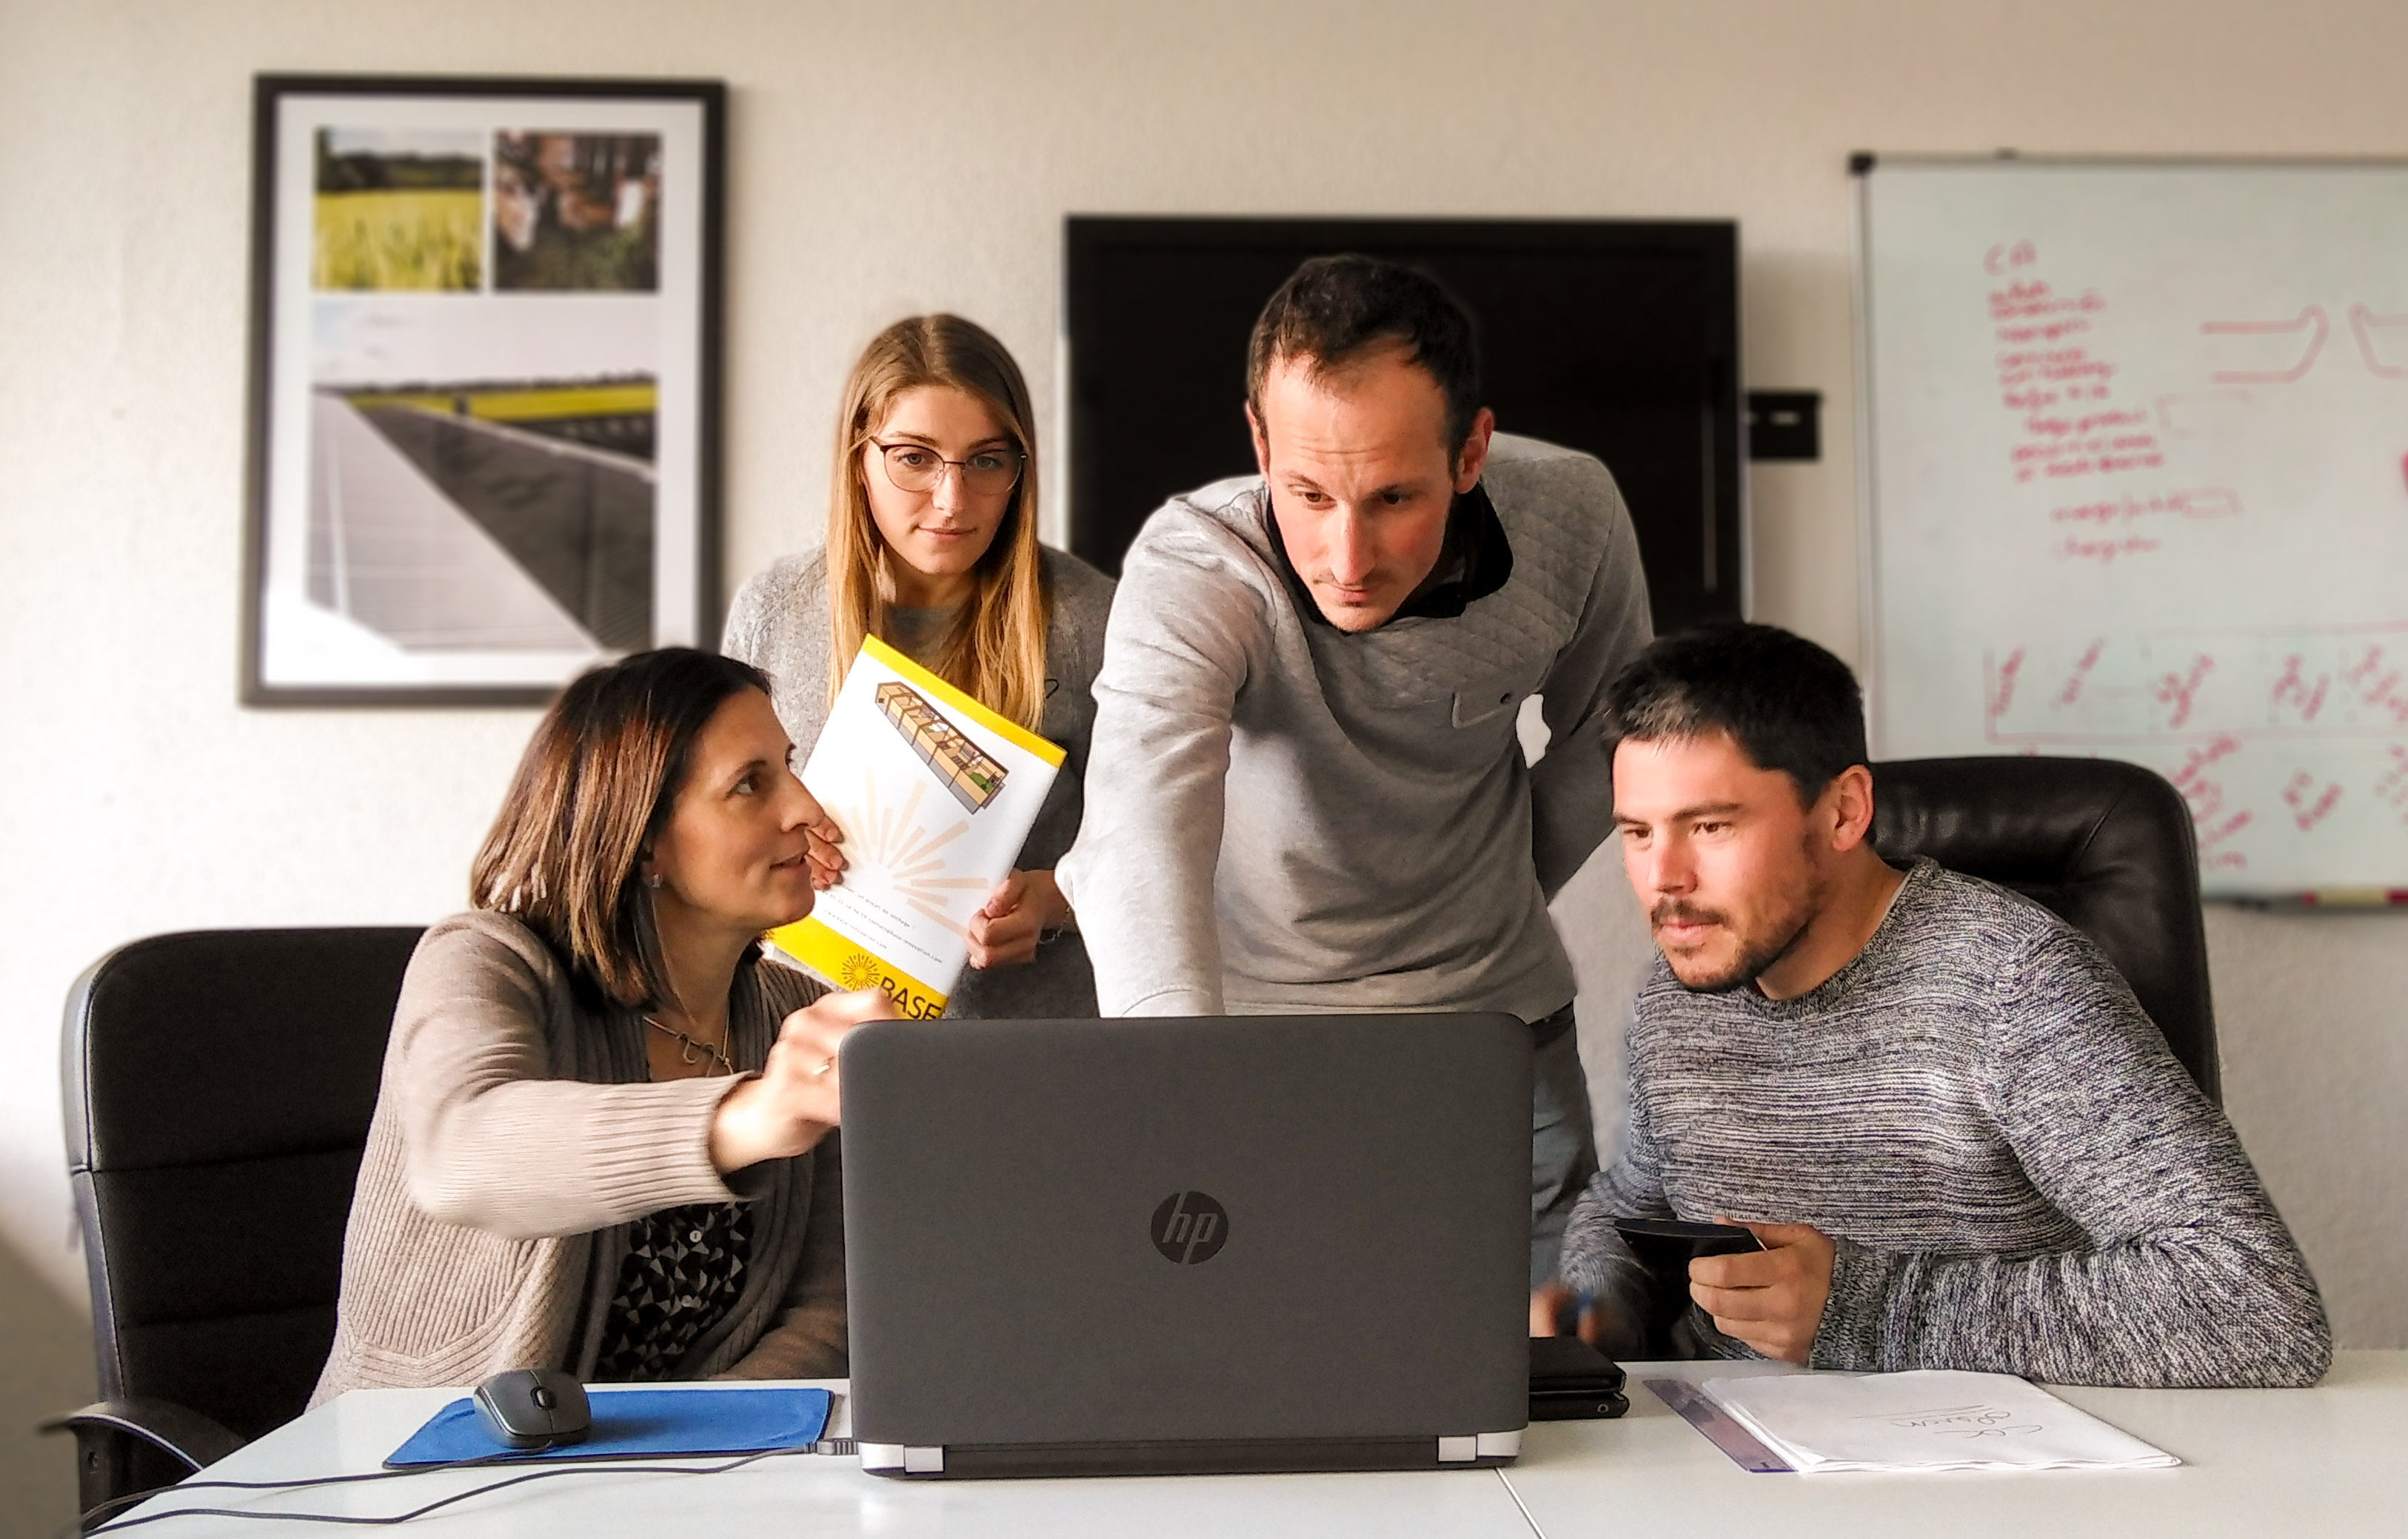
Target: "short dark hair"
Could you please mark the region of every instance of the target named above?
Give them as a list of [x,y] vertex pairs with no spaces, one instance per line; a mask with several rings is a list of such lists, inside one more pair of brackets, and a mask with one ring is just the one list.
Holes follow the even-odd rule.
[[1444,396],[1446,446],[1451,458],[1459,454],[1482,404],[1477,326],[1466,307],[1433,277],[1413,267],[1352,253],[1309,258],[1273,293],[1257,320],[1248,347],[1247,398],[1257,424],[1264,422],[1263,388],[1274,364],[1289,359],[1310,360],[1312,376],[1326,374],[1383,345],[1402,345],[1411,363],[1428,373]]
[[768,693],[767,677],[747,663],[689,648],[668,648],[636,654],[589,671],[563,689],[543,716],[528,744],[499,812],[472,864],[470,901],[475,907],[512,914],[541,936],[563,961],[580,995],[641,1008],[664,1005],[673,998],[640,866],[686,778],[695,740],[723,704],[748,688]]
[[1691,739],[1719,732],[1729,735],[1756,767],[1785,773],[1804,804],[1812,805],[1837,776],[1853,765],[1870,763],[1861,691],[1851,669],[1829,650],[1779,627],[1753,623],[1713,625],[1660,637],[1630,663],[1607,688],[1604,719],[1609,751],[1620,742]]

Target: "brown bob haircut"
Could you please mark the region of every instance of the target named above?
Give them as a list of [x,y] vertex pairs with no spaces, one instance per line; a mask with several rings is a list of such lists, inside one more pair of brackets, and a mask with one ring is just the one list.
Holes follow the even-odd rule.
[[984,404],[1023,458],[1009,510],[974,570],[974,587],[961,615],[929,658],[932,671],[1002,715],[1032,731],[1039,730],[1045,697],[1045,646],[1052,600],[1044,586],[1038,534],[1039,500],[1033,405],[1022,372],[1007,348],[988,331],[958,316],[934,313],[896,321],[871,340],[847,378],[836,427],[832,493],[825,539],[830,638],[829,699],[833,701],[866,634],[886,635],[896,557],[875,527],[866,485],[872,437],[882,430],[898,396],[917,387],[935,386],[959,390]]
[[689,648],[647,651],[590,670],[565,688],[543,716],[520,762],[501,808],[471,865],[471,905],[513,915],[540,935],[565,962],[580,992],[591,1001],[648,1009],[671,1000],[651,896],[640,877],[640,863],[667,819],[689,770],[695,740],[722,705],[746,689],[768,691],[766,676],[744,663]]

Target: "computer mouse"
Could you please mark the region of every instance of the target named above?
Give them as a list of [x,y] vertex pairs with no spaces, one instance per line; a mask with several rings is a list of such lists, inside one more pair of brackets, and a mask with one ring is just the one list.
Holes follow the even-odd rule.
[[574,1375],[558,1369],[520,1369],[497,1374],[481,1382],[471,1397],[481,1420],[492,1436],[513,1448],[531,1449],[581,1443],[591,1431],[590,1406],[586,1389]]

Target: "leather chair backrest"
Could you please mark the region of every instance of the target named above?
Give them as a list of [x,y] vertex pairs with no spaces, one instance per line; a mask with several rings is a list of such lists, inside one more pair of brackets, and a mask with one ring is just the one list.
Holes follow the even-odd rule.
[[2186,805],[2170,783],[2146,768],[2112,760],[1985,757],[1874,763],[1875,848],[1895,863],[1926,855],[1948,869],[2000,884],[2038,901],[2088,936],[2123,976],[2177,1058],[2211,1100],[2220,1103],[2220,1071],[2214,1024],[2193,822]]
[[64,1074],[69,1166],[90,1274],[101,1397],[162,1397],[209,1416],[248,1439],[302,1411],[331,1345],[344,1232],[403,972],[422,931],[394,928],[198,932],[157,936],[122,947],[90,968],[72,990],[66,1011]]

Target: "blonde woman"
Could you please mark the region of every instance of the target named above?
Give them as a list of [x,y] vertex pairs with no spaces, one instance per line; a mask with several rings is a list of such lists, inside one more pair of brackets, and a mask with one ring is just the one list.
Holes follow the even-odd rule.
[[864,635],[876,634],[999,713],[1060,745],[1068,755],[1017,862],[968,926],[969,969],[954,988],[947,1013],[973,1017],[1091,1017],[1096,1012],[1092,970],[1052,869],[1077,835],[1095,704],[1091,693],[1114,584],[1081,560],[1039,544],[1033,411],[1022,372],[999,340],[968,321],[944,314],[901,320],[874,337],[849,376],[838,414],[826,539],[822,550],[781,559],[742,587],[729,615],[723,649],[770,675],[774,705],[804,763]]

